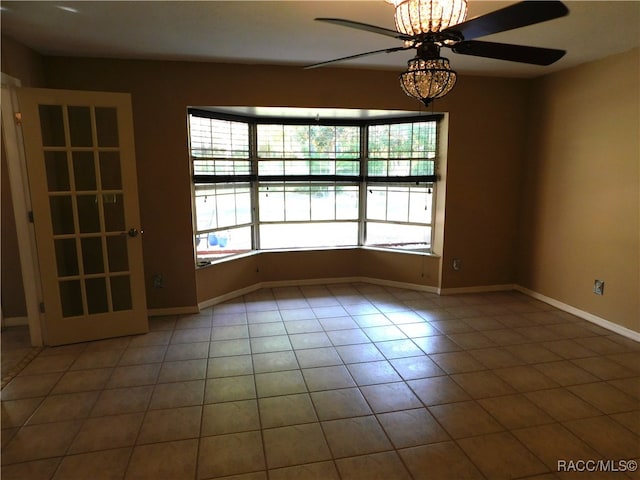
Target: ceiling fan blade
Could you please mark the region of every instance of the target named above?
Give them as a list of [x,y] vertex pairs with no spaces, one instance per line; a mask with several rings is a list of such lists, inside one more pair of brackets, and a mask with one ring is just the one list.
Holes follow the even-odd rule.
[[316,21],[320,21],[348,27],[371,32],[403,40],[409,40],[414,37],[397,32],[397,31],[360,22],[337,18],[315,18]]
[[549,65],[557,61],[567,53],[563,50],[545,48],[479,41],[464,41],[452,46],[452,51],[459,54],[483,57],[539,65]]
[[304,67],[304,69],[311,69],[319,67],[338,62],[354,59],[366,56],[373,55],[381,53],[391,53],[395,52],[409,49],[414,47],[401,46],[403,47],[395,47],[391,48],[372,51],[367,52],[325,61],[310,65]]
[[543,1],[533,0],[531,1],[523,1],[469,20],[453,26],[443,31],[461,35],[465,41],[488,35],[539,23],[568,15],[568,8],[559,0]]

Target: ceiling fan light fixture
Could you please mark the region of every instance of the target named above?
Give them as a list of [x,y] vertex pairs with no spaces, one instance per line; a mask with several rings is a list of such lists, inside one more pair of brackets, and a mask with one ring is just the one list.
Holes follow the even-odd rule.
[[457,75],[455,71],[451,69],[448,59],[441,57],[428,59],[414,58],[408,62],[408,70],[399,75],[400,84],[404,92],[408,95],[419,100],[427,107],[433,99],[442,97],[449,93],[456,83]]
[[385,0],[395,6],[395,21],[397,30],[402,33],[409,35],[416,35],[428,33],[435,33],[462,22],[465,20],[467,12],[467,0]]

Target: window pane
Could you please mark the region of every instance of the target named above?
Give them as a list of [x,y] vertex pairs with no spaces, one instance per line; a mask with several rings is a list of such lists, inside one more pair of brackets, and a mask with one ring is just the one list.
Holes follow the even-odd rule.
[[310,163],[311,174],[322,175],[335,175],[335,162],[332,160],[312,160]]
[[393,176],[409,176],[411,171],[411,162],[408,160],[393,160],[389,161],[388,168],[388,175]]
[[430,224],[432,219],[432,185],[370,185],[368,187],[367,206],[367,220],[376,220]]
[[261,185],[259,188],[259,195],[260,221],[285,221],[284,185],[272,184],[270,185]]
[[432,213],[433,189],[429,185],[424,187],[411,187],[409,195],[409,221],[415,223],[432,223]]
[[289,186],[285,187],[285,220],[290,221],[306,221],[310,220],[310,195],[309,186],[305,185],[299,186]]
[[386,187],[374,186],[369,186],[367,189],[367,219],[372,220],[386,220],[387,191]]
[[93,145],[91,112],[89,107],[79,106],[69,106],[67,112],[68,112],[69,130],[71,146],[78,147],[89,147]]
[[250,174],[249,147],[249,123],[206,118],[190,115],[190,143],[195,175],[245,175]]
[[95,191],[97,188],[95,164],[93,152],[88,152],[76,151],[72,153],[74,177],[76,190],[81,191]]
[[129,310],[132,309],[132,303],[130,281],[129,276],[118,276],[110,278],[111,286],[111,290],[113,309],[115,311]]
[[103,201],[103,205],[105,225],[105,231],[110,232],[121,232],[126,229],[125,222],[125,216],[123,200],[123,194],[102,194]]
[[63,111],[61,105],[39,105],[39,112],[42,140],[42,146],[66,146],[65,137]]
[[247,226],[243,227],[216,231],[207,233],[203,233],[196,236],[196,252],[199,261],[216,259],[235,254],[246,252],[252,250],[252,240],[251,227]]
[[357,245],[357,237],[358,227],[357,222],[334,222],[306,223],[296,223],[262,224],[260,228],[261,248],[265,249],[286,248],[320,247]]
[[360,165],[358,160],[337,160],[331,159],[319,160],[301,159],[297,160],[283,159],[260,159],[258,166],[258,174],[262,176],[271,175],[358,175],[359,171]]
[[59,291],[62,309],[62,313],[63,317],[69,317],[83,315],[83,304],[81,286],[80,280],[72,280],[68,281],[59,281]]
[[119,146],[117,114],[117,108],[105,107],[95,107],[95,113],[96,126],[97,134],[98,146],[103,147],[115,147]]
[[330,185],[319,185],[310,187],[311,213],[311,220],[332,220],[336,218],[336,192],[334,186]]
[[71,239],[58,239],[54,240],[55,250],[56,255],[57,273],[59,277],[78,275],[79,271],[76,242],[72,237]]
[[71,196],[52,196],[50,199],[50,208],[53,231],[54,235],[63,234],[70,234],[75,232],[72,200]]
[[[284,158],[285,146],[284,138],[285,134],[283,125],[260,125],[257,127],[258,137],[258,156],[264,158]],[[295,140],[295,134],[289,138],[291,143]],[[289,147],[295,151],[295,147],[290,144]]]
[[372,246],[377,246],[391,248],[420,249],[426,249],[430,248],[431,236],[431,227],[419,225],[406,225],[390,223],[367,222],[367,237],[366,244]]
[[394,188],[389,188],[387,194],[387,219],[391,221],[400,221],[404,222],[408,221],[408,203],[409,195],[408,188],[404,187],[398,187]]
[[431,175],[435,173],[434,164],[436,155],[437,137],[437,121],[432,121],[407,123],[368,126],[369,152],[368,173],[372,176],[386,176]]
[[[78,221],[81,233],[90,233],[101,232],[98,199],[97,195],[79,195],[77,198],[77,203]],[[123,228],[117,229],[122,230]]]
[[70,184],[66,152],[62,151],[44,151],[48,190],[52,192],[55,191],[70,191]]
[[91,278],[85,280],[85,284],[88,312],[90,314],[104,313],[109,311],[107,290],[106,287],[106,278]]
[[102,189],[108,190],[111,189],[122,189],[120,161],[119,153],[116,151],[111,152],[99,152],[100,176]]
[[295,221],[326,220],[358,220],[358,185],[337,185],[333,183],[312,182],[314,183],[261,184],[259,188],[260,216],[260,222]]
[[257,124],[257,151],[260,158],[267,158],[336,159],[356,159],[360,156],[359,133],[359,127],[355,126],[298,125],[270,124]]
[[336,127],[315,125],[310,127],[310,156],[313,158],[335,158],[336,146]]
[[196,227],[197,231],[209,230],[218,228],[251,223],[251,205],[249,184],[243,183],[233,184],[196,185],[195,207],[196,211]]

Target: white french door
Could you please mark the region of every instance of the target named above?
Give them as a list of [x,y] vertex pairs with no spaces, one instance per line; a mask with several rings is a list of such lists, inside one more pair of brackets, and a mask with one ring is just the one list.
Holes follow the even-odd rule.
[[142,257],[142,241],[139,215],[131,101],[129,94],[22,88],[17,91],[20,108],[28,176],[45,311],[43,329],[45,344],[58,345],[147,332],[148,328]]

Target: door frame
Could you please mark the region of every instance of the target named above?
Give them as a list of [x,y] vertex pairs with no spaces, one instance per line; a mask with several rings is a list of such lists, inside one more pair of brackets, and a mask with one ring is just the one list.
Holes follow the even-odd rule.
[[26,167],[26,158],[18,114],[19,110],[16,91],[21,85],[20,80],[1,72],[1,108],[6,156],[16,228],[18,239],[19,253],[27,312],[27,320],[32,346],[42,346],[44,342],[43,327],[45,314],[41,312],[40,306],[43,298],[37,255],[34,226],[29,221],[29,214],[32,210]]

